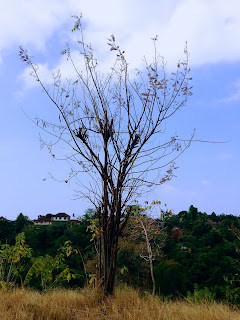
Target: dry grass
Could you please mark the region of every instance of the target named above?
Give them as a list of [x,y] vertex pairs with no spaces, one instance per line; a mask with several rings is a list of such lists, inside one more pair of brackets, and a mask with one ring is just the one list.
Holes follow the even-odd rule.
[[180,301],[176,302],[163,302],[157,297],[152,297],[149,293],[143,297],[136,291],[130,288],[117,289],[114,297],[108,298],[104,301],[100,299],[100,296],[96,290],[91,290],[86,288],[80,291],[66,290],[55,290],[49,293],[43,294],[32,291],[19,289],[7,292],[0,291],[0,320],[44,320],[69,320],[92,319],[96,320],[111,319],[115,320],[119,319],[123,320],[127,319],[156,320],[154,319],[163,320],[240,320],[240,311],[233,310],[229,307],[225,305],[216,303],[206,303],[192,304]]

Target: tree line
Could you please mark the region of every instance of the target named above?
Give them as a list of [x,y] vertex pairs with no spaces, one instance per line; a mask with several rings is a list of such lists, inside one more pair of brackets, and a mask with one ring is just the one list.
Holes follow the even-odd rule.
[[[231,215],[218,215],[199,212],[196,207],[190,206],[189,211],[181,211],[177,215],[167,210],[161,212],[161,218],[165,224],[161,228],[149,214],[148,210],[136,205],[132,210],[128,226],[125,230],[119,242],[116,278],[117,285],[124,283],[140,289],[152,291],[154,286],[155,293],[170,298],[179,297],[198,294],[220,300],[226,300],[236,304],[240,303],[239,273],[240,269],[240,221],[239,217]],[[56,286],[63,286],[69,288],[97,285],[99,280],[99,251],[98,222],[97,211],[89,210],[80,219],[80,224],[70,223],[46,226],[34,226],[26,218],[23,223],[22,215],[17,218],[15,222],[0,221],[0,279],[2,287],[29,286],[38,290],[48,290]]]

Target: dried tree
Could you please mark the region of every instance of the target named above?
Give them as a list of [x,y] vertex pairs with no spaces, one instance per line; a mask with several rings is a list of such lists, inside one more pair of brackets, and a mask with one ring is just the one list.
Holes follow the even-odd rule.
[[[129,237],[134,240],[138,241],[138,240],[144,238],[146,245],[145,249],[140,254],[140,258],[144,259],[145,261],[149,263],[151,280],[152,280],[152,294],[155,295],[156,286],[155,281],[153,263],[157,256],[162,256],[161,251],[165,244],[166,235],[162,228],[161,232],[156,223],[156,219],[152,218],[150,214],[145,212],[151,210],[152,205],[144,208],[134,205],[136,206],[131,206],[130,210],[133,212],[129,220],[128,226],[129,232]],[[159,201],[156,202],[160,203]]]
[[[89,199],[98,210],[100,230],[100,249],[99,274],[105,294],[113,294],[116,269],[118,245],[119,238],[128,221],[131,211],[127,209],[133,200],[142,196],[144,192],[169,180],[173,177],[175,166],[174,160],[189,146],[192,139],[184,140],[175,135],[166,138],[165,133],[167,120],[185,105],[191,93],[188,62],[188,53],[185,47],[185,60],[178,62],[174,73],[168,78],[163,58],[158,55],[156,47],[157,37],[153,38],[154,54],[152,64],[145,59],[145,71],[138,71],[135,81],[129,75],[129,67],[125,57],[125,53],[117,45],[113,34],[109,40],[110,50],[116,53],[116,60],[109,74],[103,75],[98,70],[98,63],[94,56],[92,47],[86,44],[81,23],[81,18],[76,17],[74,29],[80,31],[81,41],[78,41],[80,48],[80,54],[84,62],[84,69],[80,71],[72,57],[72,52],[69,46],[61,53],[66,55],[76,72],[76,79],[67,82],[61,79],[61,73],[53,74],[53,89],[49,89],[40,78],[37,65],[33,63],[26,50],[20,47],[20,57],[31,68],[31,72],[57,110],[57,122],[43,120],[38,118],[34,120],[37,126],[56,139],[50,143],[42,140],[43,144],[47,145],[53,157],[57,158],[53,149],[57,143],[65,145],[66,154],[65,159],[71,166],[71,172],[65,183],[75,177],[80,187],[78,195]],[[79,173],[84,173],[88,176],[83,180],[84,175]]]

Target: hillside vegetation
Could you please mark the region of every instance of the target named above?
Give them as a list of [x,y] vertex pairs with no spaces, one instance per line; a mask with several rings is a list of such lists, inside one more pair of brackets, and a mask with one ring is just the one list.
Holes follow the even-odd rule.
[[[204,300],[211,301],[219,301],[240,307],[240,218],[232,215],[219,215],[202,213],[192,206],[186,211],[182,211],[175,215],[168,211],[161,212],[161,218],[164,223],[164,228],[153,225],[154,219],[149,218],[148,211],[142,211],[136,216],[131,217],[128,225],[119,243],[117,279],[117,286],[127,285],[143,292],[151,292],[153,288],[153,283],[145,234],[140,224],[139,219],[145,224],[152,253],[152,266],[155,283],[156,294],[167,300],[172,300],[186,298],[194,303]],[[0,287],[4,290],[19,288],[31,289],[32,300],[42,292],[46,292],[59,287],[67,289],[79,289],[87,286],[94,287],[98,284],[98,254],[96,250],[98,247],[97,220],[93,211],[89,210],[77,223],[66,223],[47,226],[35,226],[27,218],[22,215],[14,222],[0,221]],[[69,299],[77,293],[64,291],[61,295],[68,295]],[[15,291],[11,292],[0,292],[10,296],[14,299]],[[27,291],[21,291],[19,296],[31,294]],[[42,295],[39,301],[44,301],[46,296]],[[50,296],[55,297],[55,290]],[[83,291],[89,294],[94,291]],[[169,301],[168,306],[174,306]]]

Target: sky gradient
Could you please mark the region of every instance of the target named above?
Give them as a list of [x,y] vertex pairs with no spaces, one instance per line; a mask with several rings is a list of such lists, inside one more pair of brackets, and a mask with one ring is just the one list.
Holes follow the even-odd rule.
[[[86,39],[92,44],[102,72],[109,72],[113,58],[106,40],[113,33],[125,53],[131,69],[143,67],[142,56],[151,57],[152,53],[151,37],[158,35],[158,50],[166,58],[168,70],[174,70],[179,59],[183,57],[184,44],[187,40],[190,54],[191,75],[193,79],[193,95],[189,100],[187,106],[180,110],[169,123],[169,131],[188,138],[196,127],[195,139],[214,141],[231,141],[223,144],[194,142],[175,163],[180,168],[176,171],[177,177],[157,188],[145,200],[160,200],[176,213],[188,209],[191,203],[201,211],[211,214],[212,212],[239,215],[240,177],[239,169],[240,145],[240,1],[207,0],[131,1],[124,0],[120,2],[109,1],[53,0],[49,1],[27,0],[23,1],[9,0],[0,2],[0,80],[1,88],[0,111],[0,144],[1,162],[0,171],[1,179],[0,196],[1,202],[0,215],[13,220],[21,212],[33,219],[41,214],[64,212],[78,216],[91,206],[86,200],[74,200],[74,183],[60,183],[48,178],[49,172],[61,180],[69,171],[65,163],[51,158],[47,149],[41,150],[39,140],[39,129],[26,117],[25,113],[34,118],[52,112],[50,103],[18,56],[18,46],[22,45],[39,65],[40,76],[47,83],[51,83],[51,73],[59,69],[64,77],[74,79],[75,75],[65,58],[60,53],[66,46],[66,42],[74,44],[80,35],[71,32],[74,21],[70,16],[83,14]],[[75,59],[79,57],[76,50]]]

